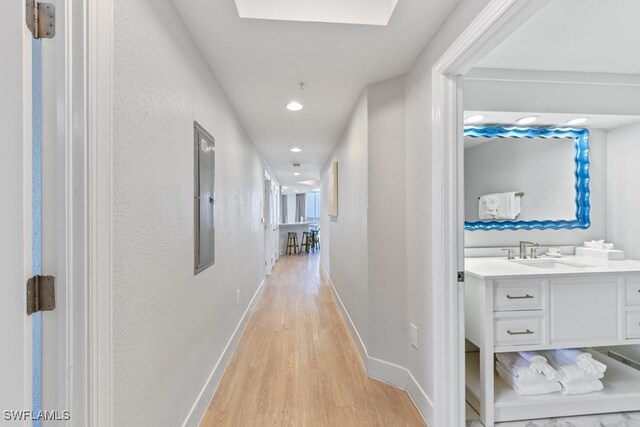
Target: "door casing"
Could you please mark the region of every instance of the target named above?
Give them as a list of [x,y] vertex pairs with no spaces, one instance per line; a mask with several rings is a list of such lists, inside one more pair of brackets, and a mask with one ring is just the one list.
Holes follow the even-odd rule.
[[492,0],[432,67],[432,201],[432,227],[433,237],[431,251],[432,264],[431,283],[440,285],[434,287],[433,310],[434,348],[443,349],[434,354],[434,426],[465,426],[465,376],[464,283],[457,281],[457,271],[464,271],[464,193],[463,76],[484,56],[506,38],[520,25],[546,4],[549,0]]

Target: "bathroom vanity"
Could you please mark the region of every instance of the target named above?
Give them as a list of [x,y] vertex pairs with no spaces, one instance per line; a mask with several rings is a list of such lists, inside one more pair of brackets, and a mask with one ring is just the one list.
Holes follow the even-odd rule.
[[603,380],[604,391],[582,395],[563,395],[559,393],[536,396],[520,396],[495,375],[494,353],[516,351],[592,347],[640,345],[640,260],[607,261],[571,256],[560,258],[519,259],[493,258],[466,258],[465,315],[466,338],[479,348],[479,352],[466,353],[466,400],[479,412],[485,426],[492,426],[495,422],[600,413],[634,411],[640,410],[640,372],[599,352],[594,352],[594,357],[609,366]]

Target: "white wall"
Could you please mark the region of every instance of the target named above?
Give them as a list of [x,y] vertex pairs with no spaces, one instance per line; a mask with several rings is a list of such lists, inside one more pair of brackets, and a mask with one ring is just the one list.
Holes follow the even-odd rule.
[[432,121],[432,90],[431,71],[433,66],[446,50],[489,2],[488,0],[461,0],[447,20],[419,57],[406,76],[406,127],[407,145],[406,149],[407,239],[408,320],[418,326],[418,348],[409,347],[407,367],[430,401],[422,411],[431,411],[431,403],[436,403],[445,397],[434,395],[433,381],[434,353],[439,350],[433,348],[433,308],[436,303],[433,298],[433,287],[442,285],[431,283],[431,205]]
[[[367,230],[368,180],[367,172],[368,156],[368,116],[367,112],[368,98],[366,90],[358,101],[353,111],[349,122],[340,141],[321,174],[322,213],[321,222],[321,262],[328,273],[360,336],[367,346],[370,342],[370,331],[368,299],[369,288],[368,281],[368,253]],[[329,219],[327,210],[328,170],[333,161],[338,161],[338,217]]]
[[607,146],[608,150],[608,199],[607,204],[608,218],[608,232],[607,239],[615,244],[617,248],[625,250],[627,258],[640,259],[640,223],[638,219],[640,210],[640,198],[637,193],[640,185],[640,122],[612,130],[608,132]]
[[294,194],[288,194],[287,197],[287,223],[293,223],[298,222],[295,217],[296,211],[296,195]]
[[[403,386],[406,381],[406,361],[408,336],[406,266],[406,197],[402,189],[405,184],[405,118],[404,77],[398,77],[368,86],[355,108],[343,136],[322,173],[321,227],[323,268],[327,271],[364,347],[360,349],[369,373],[374,376]],[[339,214],[337,218],[328,218],[326,197],[329,178],[328,169],[333,161],[338,161],[338,180]]]
[[[30,61],[25,60],[25,53],[31,49],[31,37],[26,37],[23,14],[25,5],[21,2],[6,3],[0,19],[0,34],[3,40],[0,49],[4,64],[0,73],[0,92],[2,96],[0,103],[0,133],[3,142],[0,160],[0,199],[2,203],[0,214],[0,269],[2,276],[0,307],[1,319],[0,326],[3,348],[0,354],[0,409],[7,410],[29,409],[31,376],[30,347],[25,341],[31,328],[31,317],[25,316],[25,280],[32,275],[31,209],[31,111],[28,107],[31,103],[31,94],[25,89],[30,87]],[[45,270],[44,274],[52,274]]]
[[406,367],[408,333],[407,310],[406,255],[406,198],[403,189],[405,185],[406,154],[404,77],[401,76],[368,86],[368,216],[367,220],[369,296],[369,306],[371,323],[371,342],[368,349],[371,356]]
[[[604,239],[607,233],[607,131],[600,129],[590,129],[590,175],[591,227],[584,230],[532,230],[484,231],[480,230],[472,231],[465,231],[465,247],[469,248],[490,247],[512,247],[517,246],[519,241],[524,240],[534,241],[544,245],[563,245],[570,246],[581,245],[585,240]],[[525,207],[534,202],[530,191],[526,191],[523,201]],[[571,187],[572,193],[568,197],[574,208],[573,218],[575,215],[575,190]],[[473,204],[473,209],[477,210],[477,199]],[[544,174],[546,169],[541,167],[540,174]],[[517,186],[513,190],[520,191],[521,187]],[[573,165],[569,165],[570,171],[574,170]],[[474,149],[482,149],[482,145]],[[469,148],[464,154],[470,153]],[[471,193],[475,192],[472,186]],[[469,206],[464,206],[466,211]],[[470,201],[466,200],[467,205]]]
[[[113,255],[114,306],[113,318],[114,426],[177,426],[183,423],[263,278],[264,244],[265,233],[261,224],[263,189],[263,164],[260,156],[176,12],[166,0],[116,0],[115,5],[115,33]],[[216,264],[197,276],[193,275],[193,170],[194,164],[193,125],[195,119],[216,138]],[[240,289],[240,305],[235,305],[236,289]]]

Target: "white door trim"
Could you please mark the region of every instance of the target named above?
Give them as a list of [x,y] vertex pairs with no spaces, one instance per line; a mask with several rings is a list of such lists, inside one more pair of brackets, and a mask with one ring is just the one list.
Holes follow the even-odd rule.
[[464,271],[464,243],[463,132],[463,113],[461,76],[471,68],[476,62],[497,45],[549,0],[492,0],[435,64],[432,70],[432,156],[432,233],[432,281],[434,288],[433,310],[434,314],[434,346],[437,350],[434,359],[434,426],[465,426],[464,321],[464,283],[457,283],[457,271]]
[[108,427],[114,424],[112,406],[113,399],[112,336],[112,187],[113,131],[113,67],[114,63],[113,34],[113,0],[86,0],[86,24],[83,31],[85,36],[86,94],[86,134],[87,166],[86,172],[87,196],[87,230],[88,334],[89,338],[88,353],[88,425],[95,427]]

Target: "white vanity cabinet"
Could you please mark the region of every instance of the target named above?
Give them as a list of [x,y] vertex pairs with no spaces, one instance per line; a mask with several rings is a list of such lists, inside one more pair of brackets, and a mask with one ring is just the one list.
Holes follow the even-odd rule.
[[479,352],[467,352],[467,401],[480,413],[484,426],[492,426],[494,422],[612,412],[640,411],[640,371],[594,351],[594,356],[608,366],[603,391],[589,394],[568,396],[557,393],[539,396],[520,396],[495,375],[494,353],[503,352],[565,348],[640,345],[640,261],[619,261],[594,264],[589,260],[589,267],[546,269],[514,264],[502,259],[467,259],[465,288],[465,316],[466,338],[479,348]]

